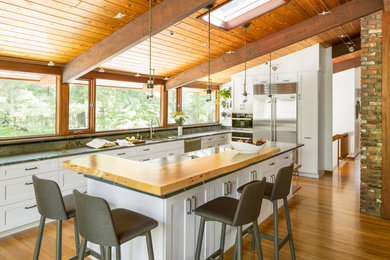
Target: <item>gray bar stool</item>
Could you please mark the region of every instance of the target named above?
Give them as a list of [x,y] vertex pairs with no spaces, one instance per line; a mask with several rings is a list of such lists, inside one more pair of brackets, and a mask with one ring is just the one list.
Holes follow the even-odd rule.
[[111,248],[116,246],[116,258],[120,260],[121,258],[120,245],[132,239],[142,235],[146,236],[147,245],[149,260],[154,260],[151,234],[151,230],[158,226],[158,221],[138,213],[128,210],[119,208],[111,211],[108,204],[104,199],[82,194],[75,189],[73,193],[79,226],[79,231],[82,238],[78,260],[84,259],[84,257],[87,241],[100,245],[104,253],[104,260],[111,260]]
[[[62,223],[66,220],[75,217],[75,209],[72,195],[62,196],[59,186],[55,181],[45,179],[41,179],[34,175],[32,177],[37,207],[41,216],[33,259],[34,260],[38,260],[46,218],[55,219],[57,223],[56,242],[56,260],[60,260],[62,252]],[[79,247],[79,237],[76,217],[74,220],[74,226],[76,250],[77,254]]]
[[261,181],[257,181],[247,185],[243,188],[240,200],[228,197],[220,197],[206,203],[195,209],[195,214],[201,217],[200,225],[196,249],[195,260],[199,260],[200,258],[202,244],[205,224],[206,221],[214,221],[222,223],[220,243],[220,248],[209,257],[206,259],[212,259],[218,256],[220,260],[223,260],[226,227],[226,224],[237,228],[236,245],[238,248],[238,259],[242,260],[242,226],[251,223],[254,228],[254,233],[257,249],[258,259],[263,260],[257,220],[260,213],[265,187],[265,178]]
[[[294,167],[292,163],[290,166],[282,168],[279,170],[276,178],[275,183],[266,182],[265,187],[264,198],[272,202],[273,204],[274,230],[274,236],[268,235],[269,234],[260,233],[261,237],[274,242],[274,259],[277,260],[279,259],[279,251],[289,240],[291,256],[291,259],[295,260],[295,253],[291,223],[288,206],[287,196],[289,195],[291,186],[293,171]],[[286,217],[286,221],[288,233],[286,237],[282,239],[278,236],[278,199],[283,199],[284,208]],[[243,192],[244,185],[237,189],[237,192]],[[252,251],[254,251],[254,240],[252,237]],[[252,233],[250,230],[248,233]],[[248,186],[251,182],[247,184]]]

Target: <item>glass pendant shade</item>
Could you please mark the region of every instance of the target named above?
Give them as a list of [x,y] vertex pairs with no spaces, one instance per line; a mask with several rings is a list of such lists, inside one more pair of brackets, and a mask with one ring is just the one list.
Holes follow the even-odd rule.
[[153,98],[154,96],[154,84],[153,80],[148,80],[147,87],[147,96],[148,100],[149,98]]
[[206,102],[208,102],[212,100],[212,92],[211,87],[208,87],[206,93],[207,93]]

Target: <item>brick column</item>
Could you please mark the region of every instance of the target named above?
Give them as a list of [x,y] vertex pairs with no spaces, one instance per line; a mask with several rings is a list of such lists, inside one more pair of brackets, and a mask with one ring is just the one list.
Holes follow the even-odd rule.
[[382,11],[369,15],[361,19],[361,39],[362,43],[361,68],[361,180],[360,203],[360,212],[381,217],[382,198],[381,200],[382,184]]

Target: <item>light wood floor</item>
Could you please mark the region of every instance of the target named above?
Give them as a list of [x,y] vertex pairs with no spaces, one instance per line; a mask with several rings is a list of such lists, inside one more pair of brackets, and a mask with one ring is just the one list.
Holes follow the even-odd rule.
[[[319,180],[315,180],[304,178],[296,178],[296,181],[303,187],[289,203],[297,257],[298,260],[332,259],[337,260],[352,260],[362,259],[371,260],[390,259],[390,222],[378,218],[365,215],[359,213],[359,161],[347,161],[331,175],[326,175]],[[33,250],[36,237],[37,229],[33,229],[0,239],[0,260],[11,260],[32,259]],[[46,228],[42,244],[41,260],[55,260],[55,223],[49,223]],[[64,225],[63,260],[75,254],[72,222],[68,221]],[[271,241],[262,240],[264,259],[273,259],[273,246]],[[244,260],[257,259],[256,255],[250,252],[250,237],[245,237],[244,242]],[[271,234],[273,229],[272,219],[268,219],[260,227],[261,231]],[[281,250],[280,259],[290,259],[289,247],[288,244]],[[284,236],[286,233],[284,214],[280,213],[280,231]],[[226,253],[225,259],[232,259],[232,249]]]

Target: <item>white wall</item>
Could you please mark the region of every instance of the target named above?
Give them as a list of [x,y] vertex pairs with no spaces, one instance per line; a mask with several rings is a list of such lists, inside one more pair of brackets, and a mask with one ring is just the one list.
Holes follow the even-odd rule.
[[[356,72],[357,69],[352,69],[333,74],[333,135],[340,134],[349,133],[349,152],[352,156],[354,154],[355,132],[355,88],[358,83],[356,79],[357,78],[356,74],[361,74]],[[337,166],[337,142],[333,142],[333,166]]]

